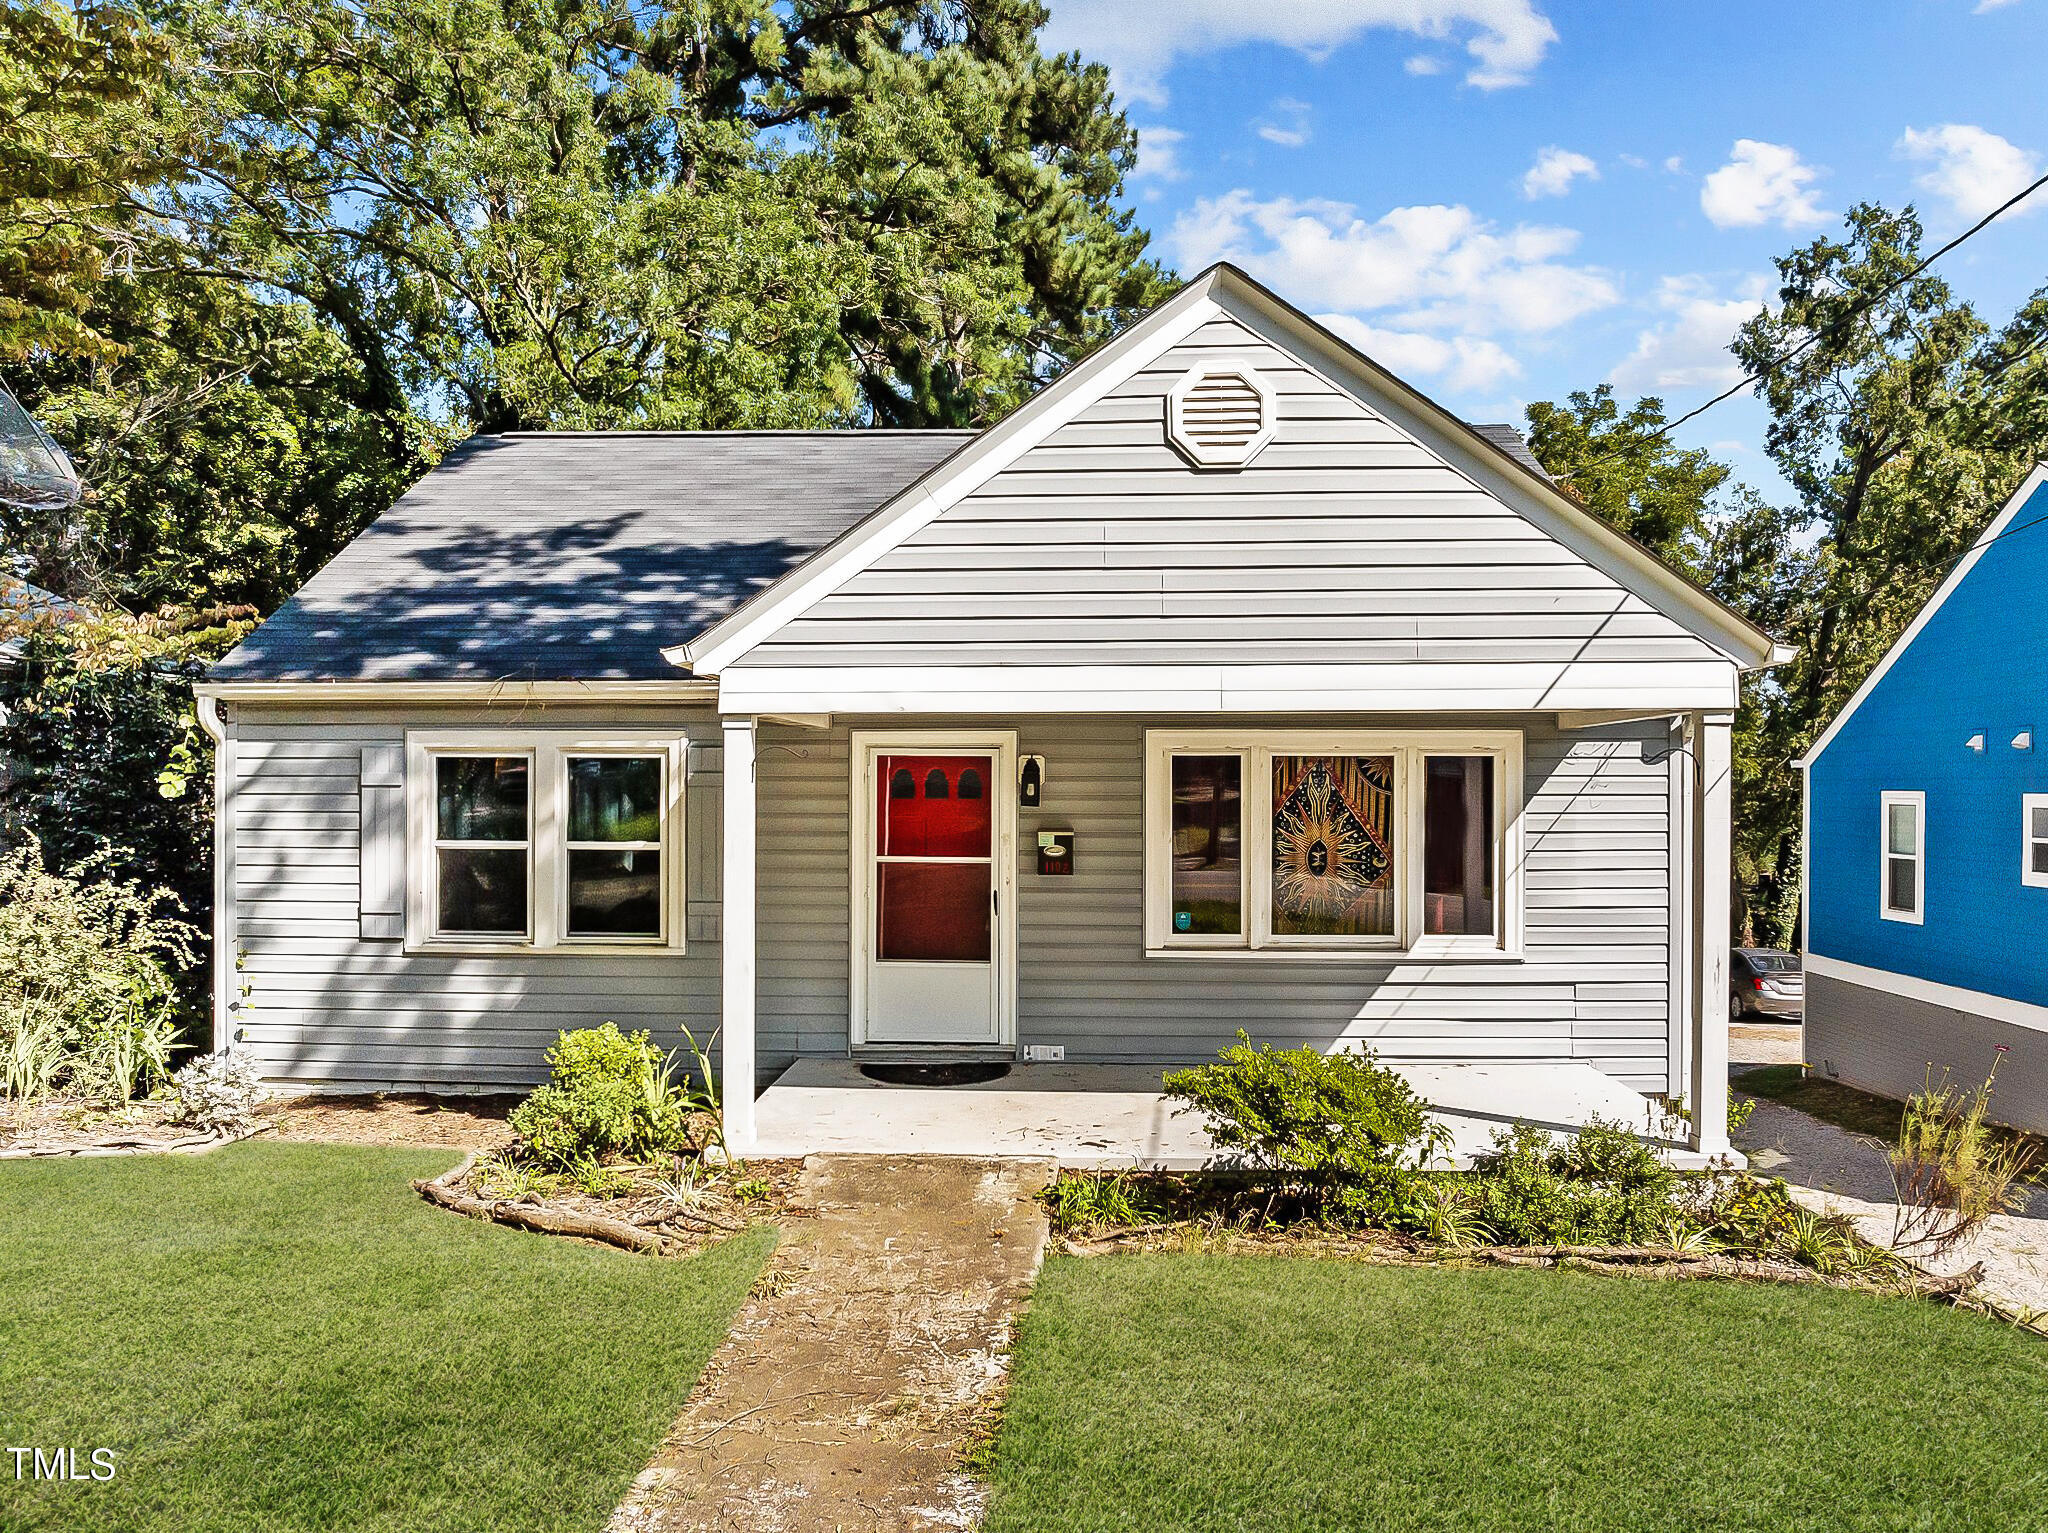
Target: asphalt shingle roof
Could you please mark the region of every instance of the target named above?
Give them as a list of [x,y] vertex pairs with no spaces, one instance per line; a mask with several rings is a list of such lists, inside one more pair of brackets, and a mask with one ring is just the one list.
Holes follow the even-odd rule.
[[974,436],[967,431],[822,431],[818,432],[560,433],[474,437],[454,450],[211,671],[221,681],[407,680],[434,681],[677,679],[682,673],[661,658],[660,649],[687,640],[894,496]]
[[1475,424],[1473,430],[1506,452],[1529,470],[1546,479],[1551,478],[1528,445],[1520,430],[1511,423]]

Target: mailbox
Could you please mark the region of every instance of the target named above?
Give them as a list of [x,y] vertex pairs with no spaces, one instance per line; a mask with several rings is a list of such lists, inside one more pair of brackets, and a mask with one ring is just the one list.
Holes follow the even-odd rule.
[[1073,871],[1075,833],[1065,830],[1042,830],[1037,833],[1038,849],[1038,872],[1042,875],[1070,875]]

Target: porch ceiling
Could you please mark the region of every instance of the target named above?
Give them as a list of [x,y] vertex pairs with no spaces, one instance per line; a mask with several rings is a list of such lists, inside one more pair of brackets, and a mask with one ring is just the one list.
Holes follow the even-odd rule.
[[[1176,1116],[1160,1085],[1162,1065],[1018,1064],[1001,1080],[968,1087],[897,1087],[870,1080],[851,1059],[806,1059],[790,1067],[756,1102],[756,1136],[748,1153],[770,1159],[826,1153],[1049,1158],[1070,1169],[1199,1169],[1215,1151],[1206,1131],[1190,1116]],[[1397,1065],[1452,1133],[1451,1164],[1466,1170],[1502,1125],[1523,1120],[1568,1133],[1599,1117],[1652,1133],[1644,1097],[1587,1064],[1543,1063],[1487,1065]],[[1680,1168],[1698,1168],[1704,1159],[1682,1145],[1652,1140]]]

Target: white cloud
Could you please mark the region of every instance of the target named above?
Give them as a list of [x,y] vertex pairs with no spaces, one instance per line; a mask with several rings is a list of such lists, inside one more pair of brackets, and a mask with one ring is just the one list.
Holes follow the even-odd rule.
[[1682,174],[1684,170],[1684,162],[1682,156],[1674,154],[1666,158],[1662,163],[1662,167],[1668,174]]
[[1442,59],[1429,55],[1415,55],[1406,59],[1403,66],[1405,71],[1412,76],[1423,77],[1435,76],[1442,73],[1445,67]]
[[1165,182],[1181,180],[1187,173],[1179,159],[1179,148],[1186,136],[1181,130],[1163,126],[1139,126],[1137,163],[1128,179],[1135,181],[1150,179]]
[[1273,102],[1271,114],[1255,123],[1256,132],[1262,139],[1283,147],[1295,148],[1305,145],[1310,139],[1309,121],[1311,110],[1309,103],[1293,98],[1281,98]]
[[1077,49],[1087,58],[1108,63],[1121,96],[1156,107],[1166,100],[1164,78],[1178,59],[1260,42],[1292,48],[1312,57],[1320,57],[1372,29],[1389,29],[1435,41],[1462,39],[1472,61],[1464,79],[1473,86],[1486,90],[1525,83],[1558,35],[1534,0],[1265,0],[1250,6],[1239,0],[1175,0],[1170,4],[1134,4],[1129,0],[1054,0],[1047,36],[1051,49]]
[[1182,272],[1193,272],[1223,258],[1245,267],[1304,307],[1359,313],[1391,310],[1393,322],[1407,328],[1451,330],[1471,335],[1545,332],[1620,301],[1616,285],[1603,269],[1564,262],[1580,238],[1574,229],[1536,225],[1497,226],[1463,206],[1410,206],[1368,221],[1347,203],[1283,198],[1261,201],[1242,189],[1198,201],[1174,220],[1166,240]]
[[[1949,123],[1926,129],[1908,128],[1895,146],[1898,154],[1909,160],[1930,165],[1928,170],[1915,178],[1915,185],[1947,202],[1956,215],[1973,221],[1993,211],[2040,175],[2042,167],[2034,154],[1979,126]],[[2032,199],[2014,211],[2030,211],[2042,204]]]
[[1543,148],[1521,180],[1521,194],[1525,199],[1534,200],[1543,197],[1560,197],[1567,194],[1575,180],[1581,178],[1597,180],[1601,177],[1596,163],[1588,156],[1553,145]]
[[1648,168],[1648,161],[1641,156],[1625,152],[1618,155],[1619,162],[1631,168],[1641,170]]
[[1725,388],[1743,377],[1742,369],[1727,349],[1737,330],[1762,309],[1767,282],[1760,276],[1743,281],[1731,296],[1697,275],[1664,278],[1658,290],[1657,306],[1668,317],[1640,333],[1634,350],[1611,371],[1608,380],[1625,393],[1663,393],[1679,389]]
[[1973,14],[1985,14],[2005,7],[2015,2],[2015,0],[1980,0],[1974,8]]
[[1729,162],[1706,177],[1700,195],[1701,208],[1717,227],[1755,227],[1774,222],[1789,230],[1826,221],[1833,216],[1819,207],[1813,185],[1822,171],[1803,162],[1794,148],[1750,139],[1737,139]]
[[1521,374],[1521,365],[1503,347],[1488,339],[1466,336],[1440,337],[1418,332],[1380,328],[1343,312],[1316,315],[1319,322],[1398,376],[1420,375],[1440,378],[1448,387],[1465,392],[1480,392]]

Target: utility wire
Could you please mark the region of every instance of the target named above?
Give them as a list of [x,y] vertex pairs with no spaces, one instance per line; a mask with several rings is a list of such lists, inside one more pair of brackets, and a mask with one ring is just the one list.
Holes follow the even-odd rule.
[[[1641,444],[1665,435],[1763,380],[1816,345],[1822,337],[1817,331],[1768,363],[1695,408],[1642,437],[1633,439],[1628,448],[1616,448],[1580,466],[1580,473],[1608,461]],[[1863,302],[1842,319],[1845,326],[1863,317],[1875,306],[1926,271],[1935,261],[1950,253],[2028,197],[2048,185],[2048,174],[2044,174]]]

